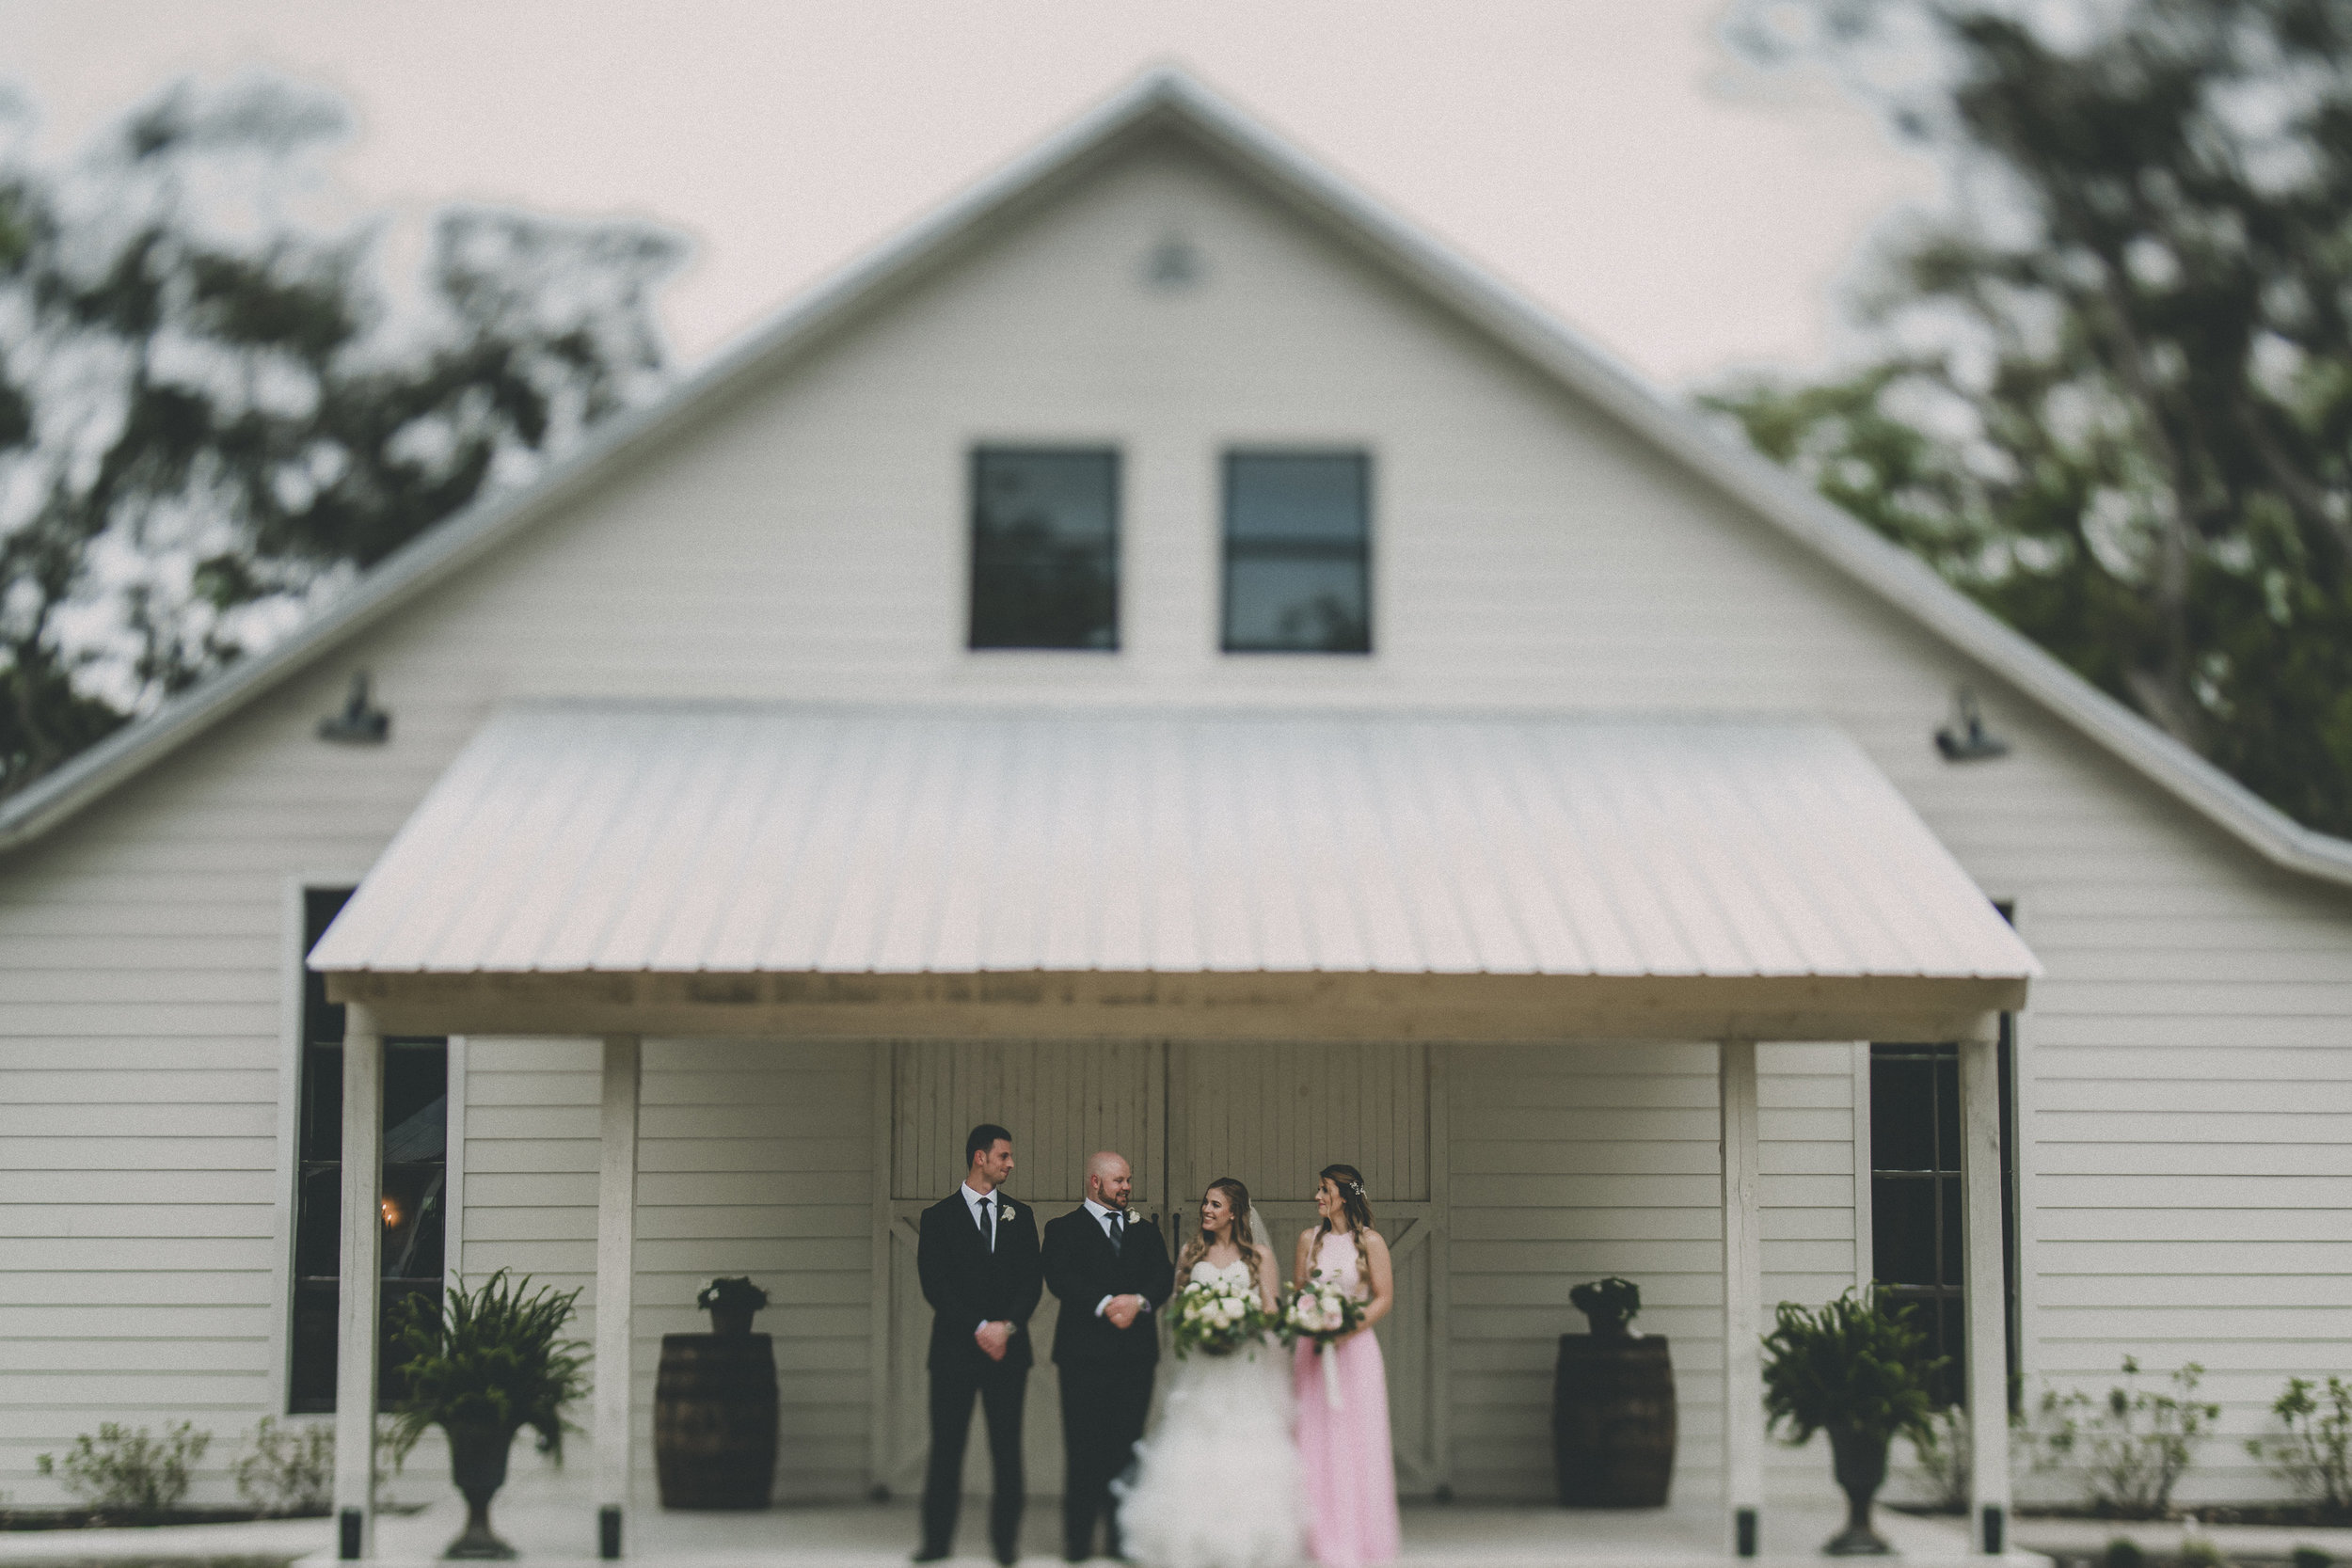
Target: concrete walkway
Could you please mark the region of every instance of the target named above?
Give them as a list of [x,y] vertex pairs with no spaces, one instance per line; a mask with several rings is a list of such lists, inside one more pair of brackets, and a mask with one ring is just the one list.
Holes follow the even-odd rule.
[[330,1549],[333,1537],[331,1521],[324,1517],[155,1527],[0,1531],[0,1564],[67,1563],[124,1565],[150,1560],[186,1560],[217,1558],[300,1559]]

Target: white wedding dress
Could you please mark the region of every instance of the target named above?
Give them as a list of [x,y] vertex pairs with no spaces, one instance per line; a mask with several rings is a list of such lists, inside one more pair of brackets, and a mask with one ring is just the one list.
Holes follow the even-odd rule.
[[[1159,1425],[1138,1447],[1136,1465],[1117,1486],[1124,1549],[1131,1558],[1152,1568],[1284,1568],[1301,1560],[1304,1524],[1303,1492],[1295,1436],[1289,1358],[1276,1342],[1221,1356],[1198,1354],[1176,1362]],[[1249,1286],[1249,1266],[1239,1259],[1222,1266],[1198,1261],[1189,1278]]]

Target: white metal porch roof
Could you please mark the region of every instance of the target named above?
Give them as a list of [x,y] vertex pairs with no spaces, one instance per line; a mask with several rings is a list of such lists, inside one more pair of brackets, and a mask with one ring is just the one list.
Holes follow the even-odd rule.
[[1324,972],[1623,976],[2029,977],[2040,971],[2025,946],[1862,751],[1836,729],[1817,723],[1314,714],[999,712],[548,704],[501,711],[441,777],[310,957],[318,971],[381,974],[865,974]]

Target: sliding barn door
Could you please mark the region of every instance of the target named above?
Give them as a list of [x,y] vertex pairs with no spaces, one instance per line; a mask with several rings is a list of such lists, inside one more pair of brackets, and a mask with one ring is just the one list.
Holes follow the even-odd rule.
[[[960,1186],[964,1173],[963,1145],[972,1126],[993,1121],[1013,1132],[1017,1167],[1006,1196],[1035,1209],[1040,1227],[1084,1201],[1084,1160],[1097,1148],[1120,1151],[1135,1167],[1136,1207],[1156,1212],[1165,1185],[1165,1047],[1147,1043],[973,1043],[900,1042],[890,1048],[888,1411],[880,1465],[882,1482],[897,1493],[919,1491],[929,1442],[926,1368],[931,1312],[922,1296],[915,1266],[919,1214]],[[1049,1356],[1058,1305],[1049,1291],[1029,1326],[1039,1364],[1028,1383],[1025,1427],[1026,1481],[1032,1493],[1057,1493],[1062,1476],[1058,1386]],[[990,1483],[984,1431],[976,1416],[967,1452],[966,1490],[980,1495]]]
[[1379,1230],[1391,1245],[1397,1302],[1377,1331],[1389,1377],[1392,1434],[1401,1486],[1427,1493],[1443,1483],[1441,1280],[1442,1141],[1434,1129],[1430,1048],[1418,1044],[1183,1044],[1171,1047],[1170,1134],[1179,1246],[1197,1230],[1197,1200],[1210,1180],[1228,1175],[1245,1182],[1274,1233],[1283,1274],[1288,1278],[1299,1231],[1317,1222],[1312,1198],[1318,1172],[1329,1164],[1350,1164],[1363,1173]]

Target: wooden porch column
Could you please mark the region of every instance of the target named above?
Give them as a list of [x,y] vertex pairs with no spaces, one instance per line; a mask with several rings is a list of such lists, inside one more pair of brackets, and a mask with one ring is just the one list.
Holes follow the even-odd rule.
[[1758,1555],[1766,1433],[1762,1399],[1758,1111],[1756,1042],[1725,1039],[1719,1047],[1724,1347],[1723,1401],[1724,1484],[1729,1544],[1736,1557],[1751,1558]]
[[342,1176],[334,1501],[341,1560],[358,1560],[373,1555],[373,1476],[377,1385],[382,1230],[381,1179],[383,1101],[383,1042],[375,1021],[368,1006],[346,1003],[342,1062]]
[[594,1379],[594,1428],[599,1557],[610,1560],[623,1556],[623,1519],[630,1499],[632,1445],[630,1416],[632,1375],[633,1259],[642,1040],[635,1035],[615,1035],[603,1038]]
[[1970,1424],[1972,1544],[1979,1552],[2003,1554],[2011,1499],[2008,1445],[2007,1285],[2002,1226],[1998,1060],[1997,1037],[1961,1041],[1962,1180],[1963,1192],[1963,1299],[1965,1321],[1966,1405]]

